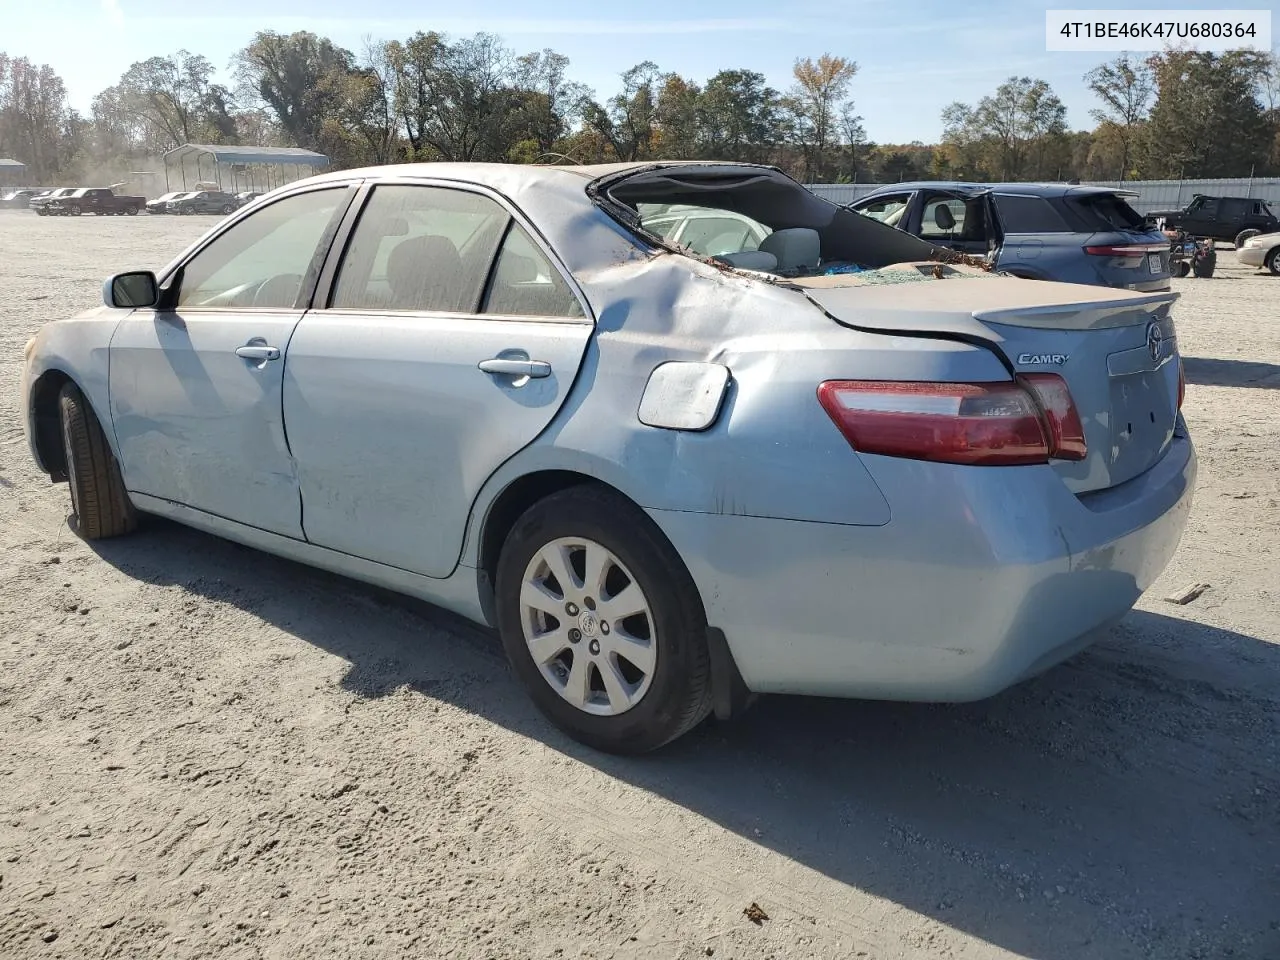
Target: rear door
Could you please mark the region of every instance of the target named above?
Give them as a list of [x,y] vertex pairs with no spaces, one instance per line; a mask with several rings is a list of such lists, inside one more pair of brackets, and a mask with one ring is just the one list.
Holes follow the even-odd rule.
[[317,545],[432,577],[447,577],[457,564],[469,511],[482,485],[502,463],[535,439],[551,423],[574,382],[593,328],[576,290],[536,232],[493,193],[457,184],[429,184],[383,182],[372,189],[343,251],[334,250],[316,299],[326,305],[305,315],[289,344],[284,386],[284,419],[298,471],[307,540]]
[[1246,227],[1246,220],[1252,205],[1252,201],[1246,199],[1224,198],[1219,201],[1218,224],[1219,222],[1218,238],[1225,240],[1233,239]]

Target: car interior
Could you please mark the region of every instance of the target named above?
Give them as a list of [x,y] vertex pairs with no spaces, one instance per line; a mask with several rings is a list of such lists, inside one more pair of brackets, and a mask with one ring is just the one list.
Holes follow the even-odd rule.
[[[926,260],[939,251],[930,244],[818,197],[782,173],[763,168],[748,173],[707,165],[687,167],[664,167],[626,175],[599,183],[596,192],[604,207],[651,242],[736,268],[784,277],[814,276],[872,270],[902,262]],[[763,226],[769,232],[755,248],[706,254],[671,244],[666,238],[646,228],[644,204],[684,205],[736,214]]]

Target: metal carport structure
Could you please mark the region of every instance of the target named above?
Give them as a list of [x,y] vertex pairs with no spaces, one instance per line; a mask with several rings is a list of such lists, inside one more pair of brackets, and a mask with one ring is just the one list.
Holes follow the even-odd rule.
[[195,189],[197,183],[217,183],[219,188],[228,192],[265,191],[316,172],[329,164],[329,158],[322,154],[294,147],[270,147],[227,145],[185,144],[164,154],[166,191],[172,191],[180,175],[182,189]]
[[27,168],[25,164],[17,160],[5,158],[0,160],[0,186],[6,187],[18,185],[24,182]]

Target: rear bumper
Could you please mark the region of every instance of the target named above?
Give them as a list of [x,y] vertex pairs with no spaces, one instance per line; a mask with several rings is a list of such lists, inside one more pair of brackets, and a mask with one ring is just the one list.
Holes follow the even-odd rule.
[[865,457],[884,490],[893,490],[894,518],[884,527],[868,527],[650,510],[687,563],[704,600],[710,625],[722,629],[746,685],[753,691],[901,700],[965,701],[985,698],[1074,654],[1125,613],[1168,563],[1181,537],[1191,503],[1197,461],[1190,440],[1180,436],[1158,464],[1143,475],[1110,490],[1082,498],[1070,494],[1050,467],[974,468]]

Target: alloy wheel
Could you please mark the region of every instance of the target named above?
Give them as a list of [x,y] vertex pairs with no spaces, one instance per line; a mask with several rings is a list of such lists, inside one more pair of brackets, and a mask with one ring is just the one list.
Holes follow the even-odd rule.
[[657,639],[650,604],[638,582],[621,561],[602,545],[586,538],[559,538],[546,544],[534,554],[526,568],[520,592],[521,625],[532,658],[543,677],[560,696],[580,710],[598,716],[617,716],[637,705],[648,691],[657,665]]

